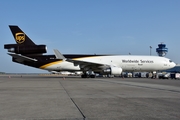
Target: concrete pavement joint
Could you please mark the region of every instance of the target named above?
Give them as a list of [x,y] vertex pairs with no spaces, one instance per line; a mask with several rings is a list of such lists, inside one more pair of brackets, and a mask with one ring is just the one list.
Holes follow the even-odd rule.
[[73,99],[73,97],[72,99],[68,92],[65,88],[59,80],[59,82],[60,84],[67,94],[72,102],[76,107],[81,114],[83,118],[83,120],[87,119],[86,118],[86,117],[83,113],[81,109],[79,107],[75,102]]

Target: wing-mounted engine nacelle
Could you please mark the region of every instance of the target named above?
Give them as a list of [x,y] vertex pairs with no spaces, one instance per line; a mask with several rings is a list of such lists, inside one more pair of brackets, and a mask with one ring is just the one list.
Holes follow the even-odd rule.
[[47,52],[47,48],[46,45],[39,45],[27,46],[23,45],[11,44],[8,44],[4,45],[4,48],[9,50],[7,51],[10,52],[18,54],[42,54]]
[[104,73],[107,73],[113,75],[120,75],[122,72],[122,68],[116,67],[111,67],[108,69],[104,70]]

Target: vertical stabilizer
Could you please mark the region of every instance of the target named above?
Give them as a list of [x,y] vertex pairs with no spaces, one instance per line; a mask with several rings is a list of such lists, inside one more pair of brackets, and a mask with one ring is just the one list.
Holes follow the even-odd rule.
[[12,33],[17,44],[5,44],[4,47],[6,49],[8,49],[8,52],[24,55],[29,55],[27,54],[31,55],[29,54],[37,55],[42,54],[47,52],[47,50],[46,45],[36,45],[22,30],[17,26],[13,25],[9,25],[9,27]]
[[17,44],[26,45],[32,45],[30,46],[35,45],[36,45],[22,30],[17,26],[13,25],[9,25],[11,31]]

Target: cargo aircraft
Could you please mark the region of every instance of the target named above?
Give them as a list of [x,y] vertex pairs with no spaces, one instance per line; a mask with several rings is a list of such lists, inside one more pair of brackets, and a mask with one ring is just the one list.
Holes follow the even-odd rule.
[[61,54],[58,50],[54,50],[55,55],[44,55],[47,51],[46,45],[37,45],[17,26],[13,25],[9,25],[11,31],[13,35],[16,42],[16,44],[6,44],[5,43],[4,48],[8,50],[8,54],[12,57],[12,61],[18,63],[29,66],[46,70],[50,71],[54,71],[58,72],[63,71],[68,71],[73,72],[78,71],[82,71],[83,73],[80,77],[85,78],[89,77],[94,78],[96,73],[108,75],[119,75],[123,72],[142,72],[140,71],[148,72],[159,71],[169,69],[175,67],[175,63],[170,60],[170,59],[163,57],[156,56],[124,55],[94,55],[72,54]]

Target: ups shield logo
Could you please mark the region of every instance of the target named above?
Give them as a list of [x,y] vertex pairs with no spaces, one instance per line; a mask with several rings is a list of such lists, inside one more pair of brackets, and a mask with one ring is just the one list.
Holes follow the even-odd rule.
[[25,40],[25,34],[21,32],[20,33],[16,33],[15,36],[16,42],[20,44],[24,42]]

